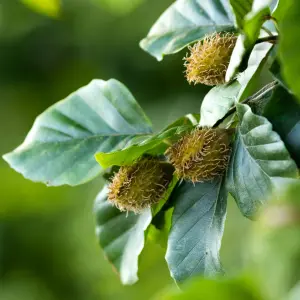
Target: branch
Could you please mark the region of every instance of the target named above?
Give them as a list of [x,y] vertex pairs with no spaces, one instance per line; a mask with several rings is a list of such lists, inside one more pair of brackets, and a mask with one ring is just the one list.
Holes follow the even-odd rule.
[[[257,92],[251,96],[247,98],[240,103],[245,104],[249,104],[250,102],[253,103],[257,102],[268,93],[274,89],[278,84],[278,82],[277,81],[273,81],[265,86]],[[232,114],[236,112],[236,106],[234,106],[220,119],[212,126],[212,128],[216,128],[217,127],[228,117]]]

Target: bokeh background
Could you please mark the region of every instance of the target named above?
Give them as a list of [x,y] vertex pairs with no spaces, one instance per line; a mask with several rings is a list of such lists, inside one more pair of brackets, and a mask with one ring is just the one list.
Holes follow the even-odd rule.
[[[202,86],[189,86],[184,78],[182,60],[184,52],[166,58],[160,63],[139,48],[138,43],[146,34],[156,19],[173,1],[167,0],[57,0],[57,5],[50,5],[56,1],[42,0],[1,0],[0,5],[0,155],[8,152],[20,144],[33,123],[34,118],[49,106],[95,78],[105,79],[116,78],[127,86],[152,120],[156,131],[186,113],[197,113],[207,88]],[[0,300],[64,299],[80,300],[105,299],[149,299],[167,286],[173,285],[164,258],[164,248],[149,241],[140,259],[140,280],[135,286],[123,287],[99,248],[94,232],[93,200],[103,184],[100,178],[85,185],[73,188],[69,187],[52,188],[28,181],[11,169],[4,161],[0,161]],[[221,255],[226,271],[232,275],[242,271],[247,256],[246,241],[251,223],[240,215],[233,200],[229,198],[229,209]]]

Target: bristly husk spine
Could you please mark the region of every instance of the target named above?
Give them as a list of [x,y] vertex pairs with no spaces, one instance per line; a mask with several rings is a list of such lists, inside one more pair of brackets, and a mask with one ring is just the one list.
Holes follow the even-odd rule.
[[171,163],[175,168],[175,173],[178,177],[195,183],[213,179],[223,175],[228,165],[231,151],[230,142],[231,144],[231,131],[229,130],[217,128],[196,128],[191,132],[182,137],[180,140],[167,149],[165,153]]
[[233,33],[215,33],[206,36],[203,40],[196,43],[192,46],[189,46],[190,54],[184,58],[185,62],[186,71],[185,71],[187,80],[190,84],[192,83],[197,84],[201,83],[210,86],[224,84],[226,72],[229,64],[231,55],[237,39]]
[[108,199],[110,201],[121,211],[132,211],[136,213],[139,213],[145,209],[159,202],[163,197],[173,177],[174,168],[169,164],[152,157],[144,157],[139,160],[130,166],[122,166],[114,176],[109,186]]

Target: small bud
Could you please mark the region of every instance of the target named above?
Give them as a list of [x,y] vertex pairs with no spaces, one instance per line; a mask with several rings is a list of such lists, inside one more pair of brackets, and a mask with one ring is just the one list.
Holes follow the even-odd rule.
[[207,36],[202,40],[193,45],[188,47],[190,51],[190,56],[184,57],[186,70],[185,72],[187,80],[190,84],[192,83],[196,84],[200,83],[211,86],[225,83],[225,76],[230,60],[231,55],[236,42],[236,36],[232,33],[221,34],[219,33],[214,33],[214,34]]
[[116,207],[122,211],[132,211],[136,213],[140,213],[144,209],[159,202],[162,198],[168,187],[168,186],[172,179],[174,168],[169,164],[162,162],[155,158],[143,158],[130,166],[122,166],[114,176],[109,186],[108,198]]
[[202,129],[196,128],[190,133],[184,136],[177,142],[167,149],[166,155],[175,168],[175,174],[180,178],[194,182],[199,182],[207,180],[211,180],[223,174],[227,167],[230,156],[230,136],[228,130],[224,129]]

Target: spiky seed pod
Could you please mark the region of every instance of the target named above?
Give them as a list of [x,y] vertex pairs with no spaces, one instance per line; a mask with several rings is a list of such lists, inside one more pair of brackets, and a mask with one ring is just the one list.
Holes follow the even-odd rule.
[[167,149],[166,155],[175,168],[176,175],[180,178],[194,182],[199,182],[213,179],[223,174],[227,167],[230,156],[230,135],[227,129],[202,129],[196,128],[190,133],[184,136],[177,142]]
[[185,71],[187,80],[190,84],[192,83],[196,84],[200,83],[211,86],[225,83],[225,76],[230,60],[231,55],[236,42],[236,36],[232,33],[221,34],[219,33],[214,33],[214,34],[206,36],[203,40],[198,42],[192,46],[187,47],[190,51],[190,55],[184,58],[185,62],[186,71]]
[[168,187],[168,186],[172,179],[174,168],[169,164],[162,162],[155,158],[146,157],[141,159],[132,165],[130,166],[122,166],[114,176],[108,188],[108,198],[116,207],[122,211],[132,211],[136,213],[140,213],[144,209],[154,204],[158,203],[163,196]]

